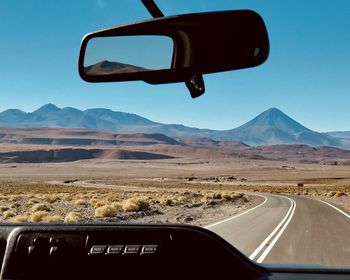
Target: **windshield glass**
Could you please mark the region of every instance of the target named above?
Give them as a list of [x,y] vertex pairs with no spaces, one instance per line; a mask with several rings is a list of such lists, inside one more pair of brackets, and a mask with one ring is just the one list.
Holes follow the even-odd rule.
[[[254,261],[268,263],[309,264],[326,266],[349,267],[350,263],[350,94],[350,4],[349,0],[299,1],[156,1],[165,15],[224,10],[251,9],[262,15],[269,34],[270,56],[264,64],[255,68],[205,75],[206,94],[192,100],[184,83],[167,84],[154,86],[143,82],[113,83],[85,83],[79,76],[77,66],[80,43],[85,34],[96,30],[152,18],[140,1],[85,0],[81,1],[0,1],[1,62],[0,143],[0,222],[5,223],[103,222],[180,223],[203,226],[221,236]],[[151,50],[147,42],[143,43],[144,51],[136,54],[146,59],[142,67],[170,68],[170,61],[158,59],[161,53],[170,54],[172,40],[157,44],[158,50]],[[124,50],[131,43],[127,39]]]

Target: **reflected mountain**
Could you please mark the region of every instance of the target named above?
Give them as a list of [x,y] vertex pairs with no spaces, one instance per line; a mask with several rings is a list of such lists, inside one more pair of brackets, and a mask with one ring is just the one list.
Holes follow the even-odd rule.
[[149,69],[129,64],[126,64],[118,62],[113,62],[106,60],[94,64],[86,67],[84,67],[84,69],[86,74],[89,75],[105,75],[112,74],[131,73],[143,71],[149,71]]

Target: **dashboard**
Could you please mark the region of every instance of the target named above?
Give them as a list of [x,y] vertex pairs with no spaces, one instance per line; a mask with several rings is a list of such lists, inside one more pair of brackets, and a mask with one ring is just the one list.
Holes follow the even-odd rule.
[[296,279],[350,279],[350,271],[318,268],[290,268],[282,266],[263,266],[253,262],[220,237],[210,231],[199,227],[183,225],[143,225],[131,224],[41,225],[5,225],[0,227],[0,258],[2,262],[0,279]]

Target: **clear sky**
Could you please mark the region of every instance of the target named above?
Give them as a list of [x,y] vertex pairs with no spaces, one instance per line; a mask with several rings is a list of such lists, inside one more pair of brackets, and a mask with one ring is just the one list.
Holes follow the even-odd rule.
[[213,74],[205,76],[206,92],[202,97],[192,100],[184,84],[170,84],[154,86],[141,82],[131,82],[100,84],[89,84],[79,78],[77,68],[77,61],[80,42],[84,34],[99,29],[150,18],[150,16],[139,0],[27,0],[0,0],[0,111],[10,108],[17,108],[30,112],[49,102],[61,107],[71,106],[81,109],[100,107],[139,114],[152,120],[167,123],[176,123],[203,128],[226,129],[237,127],[270,107],[276,107],[309,128],[320,131],[343,130],[350,130],[350,1],[346,0],[289,0],[252,0],[248,1],[230,0],[215,1],[209,0],[160,0],[156,1],[166,15],[217,10],[244,9],[253,9],[262,15],[267,26],[270,38],[271,50],[269,59],[265,64],[257,68]]

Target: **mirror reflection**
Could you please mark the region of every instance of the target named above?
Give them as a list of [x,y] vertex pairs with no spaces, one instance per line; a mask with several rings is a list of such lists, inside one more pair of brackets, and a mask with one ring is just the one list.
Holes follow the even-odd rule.
[[169,36],[147,35],[145,36],[128,36],[106,37],[100,37],[92,38],[87,45],[84,60],[84,70],[87,75],[100,75],[133,73],[135,72],[170,69],[172,60],[173,50],[173,41]]

